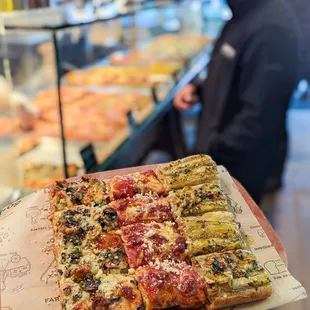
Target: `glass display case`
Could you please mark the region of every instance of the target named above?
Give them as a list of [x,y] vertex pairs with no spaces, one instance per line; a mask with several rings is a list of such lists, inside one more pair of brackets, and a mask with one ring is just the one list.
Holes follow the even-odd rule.
[[[18,155],[16,160],[11,157],[11,161],[19,164],[17,170],[22,179],[19,186],[11,187],[33,190],[45,187],[56,180],[84,173],[129,166],[138,164],[155,142],[164,141],[175,152],[174,157],[180,157],[182,139],[172,107],[173,95],[182,87],[194,79],[206,68],[212,44],[203,10],[203,1],[94,1],[85,3],[80,7],[70,2],[57,7],[17,12],[1,13],[1,73],[15,92],[24,98],[27,104],[22,105],[27,112],[23,119],[16,112],[16,105],[11,116],[1,115],[1,124],[11,123],[0,130],[1,148],[7,145],[8,137],[13,137],[17,141],[11,144]],[[25,130],[19,127],[30,115],[35,116],[31,126]],[[164,137],[159,134],[164,127]],[[0,168],[2,174],[5,168]]]

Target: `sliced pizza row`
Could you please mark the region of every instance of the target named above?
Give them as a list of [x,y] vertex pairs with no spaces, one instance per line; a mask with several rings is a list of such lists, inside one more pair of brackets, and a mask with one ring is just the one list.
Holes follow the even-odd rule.
[[[92,207],[96,207],[100,204],[107,204],[114,200],[126,198],[131,198],[137,195],[154,195],[165,196],[173,190],[182,188],[186,186],[190,186],[207,183],[211,184],[210,191],[212,191],[212,184],[217,185],[218,192],[220,191],[217,184],[219,183],[219,176],[215,162],[209,156],[203,155],[195,155],[168,164],[160,165],[156,171],[150,170],[140,173],[135,173],[123,176],[116,176],[106,182],[95,179],[85,175],[80,182],[74,182],[60,181],[55,183],[50,190],[51,212],[67,209],[77,205],[83,205]],[[213,195],[207,190],[205,195]],[[210,200],[215,199],[215,196],[208,199]],[[200,200],[206,199],[202,196]]]
[[159,166],[156,172],[150,171],[123,176],[116,176],[106,183],[86,176],[79,182],[69,183],[65,181],[56,183],[50,190],[50,195],[55,241],[55,253],[58,264],[60,291],[63,309],[70,310],[93,309],[162,309],[175,306],[183,308],[195,308],[206,305],[211,310],[265,298],[271,295],[272,289],[268,275],[248,250],[245,240],[221,190],[216,166],[209,156],[198,155],[164,165]]

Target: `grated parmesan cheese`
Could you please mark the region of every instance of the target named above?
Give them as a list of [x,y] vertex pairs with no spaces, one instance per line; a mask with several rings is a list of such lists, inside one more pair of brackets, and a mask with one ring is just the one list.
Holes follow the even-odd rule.
[[152,229],[148,231],[144,236],[147,238],[149,238],[153,236],[156,232]]
[[[113,282],[107,281],[102,281],[98,288],[101,293],[102,291],[107,299],[111,299],[113,297],[115,289],[115,284],[114,286]],[[104,279],[107,280],[107,279],[108,278]]]
[[154,263],[149,263],[149,266],[157,270],[161,270],[169,273],[173,273],[177,275],[181,275],[184,263],[176,263],[172,261],[166,260],[165,260],[161,262],[157,257]]

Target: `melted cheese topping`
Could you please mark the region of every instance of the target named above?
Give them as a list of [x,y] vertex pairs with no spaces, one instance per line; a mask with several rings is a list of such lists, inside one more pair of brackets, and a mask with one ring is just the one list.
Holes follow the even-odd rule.
[[122,237],[124,241],[127,254],[128,255],[129,265],[133,268],[146,264],[150,262],[154,262],[157,258],[161,260],[168,259],[176,260],[178,261],[186,258],[186,246],[185,239],[177,233],[175,223],[170,222],[160,223],[151,222],[153,223],[130,225],[122,228]]
[[189,265],[185,263],[177,263],[167,260],[161,261],[157,259],[154,263],[151,263],[147,266],[138,268],[136,271],[136,276],[144,295],[147,307],[147,309],[161,309],[178,305],[184,308],[195,308],[199,306],[202,306],[205,301],[204,284],[197,272]]
[[154,268],[156,270],[163,270],[169,273],[173,273],[177,275],[180,275],[182,271],[182,269],[177,264],[172,261],[167,260],[161,261],[157,258],[156,258],[155,262],[151,262],[150,261],[149,266]]
[[141,173],[135,173],[124,176],[116,176],[109,180],[108,183],[111,193],[113,199],[119,199],[124,198],[133,197],[138,194],[152,194],[152,193],[161,195],[166,193],[166,189],[164,185],[159,181],[156,175],[153,170],[149,170]]
[[63,281],[61,287],[60,285],[61,295],[62,295],[65,302],[64,303],[64,310],[70,310],[75,306],[83,302],[89,306],[90,294],[82,290],[79,285],[75,283],[71,280],[69,279],[65,279],[67,280]]
[[139,308],[142,304],[142,298],[140,293],[137,287],[134,277],[126,275],[109,275],[101,278],[101,283],[99,286],[97,294],[100,296],[102,296],[109,301],[111,309],[116,309],[120,310],[122,309],[135,310]]
[[107,202],[108,198],[107,187],[105,182],[92,178],[88,176],[84,176],[81,181],[77,182],[72,182],[70,183],[66,181],[57,182],[51,186],[49,193],[50,201],[53,209],[55,209],[51,211],[57,211],[69,209],[75,206],[81,205],[92,206],[96,204],[103,204]]
[[115,201],[110,204],[118,213],[120,226],[124,226],[136,223],[145,223],[154,221],[160,223],[166,221],[170,221],[173,219],[170,205],[169,200],[165,198],[152,195],[145,196],[139,197],[142,195],[137,195],[132,198],[123,199]]

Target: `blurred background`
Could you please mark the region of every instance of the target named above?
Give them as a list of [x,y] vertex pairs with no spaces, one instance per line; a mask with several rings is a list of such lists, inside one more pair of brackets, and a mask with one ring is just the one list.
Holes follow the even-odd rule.
[[[185,111],[179,111],[173,107],[174,96],[189,83],[204,81],[208,75],[207,66],[215,54],[214,48],[223,28],[233,17],[233,12],[224,0],[193,1],[153,0],[148,1],[110,0],[75,1],[61,0],[0,0],[0,138],[0,208],[57,180],[81,174],[140,165],[164,162],[187,156],[195,151],[198,127],[202,108],[198,103]],[[282,181],[270,190],[266,190],[260,205],[282,241],[287,252],[290,271],[310,291],[310,276],[307,262],[310,257],[310,206],[310,139],[310,69],[309,28],[310,12],[305,9],[306,0],[297,0],[286,9],[294,14],[298,28],[300,62],[295,64],[298,76],[291,95],[287,116],[287,128],[289,137],[288,152]],[[307,299],[280,309],[310,309],[310,303]],[[219,84],[214,91],[220,94],[225,92],[225,85]]]

